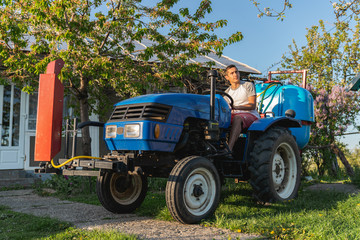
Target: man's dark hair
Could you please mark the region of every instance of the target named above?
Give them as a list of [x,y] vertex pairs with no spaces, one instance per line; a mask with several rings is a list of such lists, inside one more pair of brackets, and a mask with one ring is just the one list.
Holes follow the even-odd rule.
[[227,66],[225,70],[225,75],[227,75],[227,71],[231,68],[235,68],[234,67],[237,69],[238,68],[234,65],[232,64],[228,66]]

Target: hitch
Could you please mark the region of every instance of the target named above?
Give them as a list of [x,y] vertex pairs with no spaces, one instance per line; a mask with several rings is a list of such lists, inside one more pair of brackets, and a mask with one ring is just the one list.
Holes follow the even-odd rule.
[[37,174],[46,173],[58,174],[58,175],[62,173],[63,172],[59,169],[54,168],[51,164],[52,163],[46,162],[42,162],[39,164],[39,168],[38,168],[33,171]]

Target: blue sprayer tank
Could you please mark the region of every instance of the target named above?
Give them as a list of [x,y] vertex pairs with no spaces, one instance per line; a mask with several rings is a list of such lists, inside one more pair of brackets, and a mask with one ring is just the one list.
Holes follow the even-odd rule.
[[285,116],[285,110],[291,109],[295,111],[296,115],[294,118],[300,120],[302,124],[302,128],[290,128],[291,132],[296,138],[296,140],[300,149],[304,148],[308,142],[310,137],[310,128],[311,122],[314,122],[313,98],[309,91],[300,87],[292,85],[284,85],[277,82],[266,83],[256,84],[255,86],[257,94],[258,111],[263,114],[274,117]]

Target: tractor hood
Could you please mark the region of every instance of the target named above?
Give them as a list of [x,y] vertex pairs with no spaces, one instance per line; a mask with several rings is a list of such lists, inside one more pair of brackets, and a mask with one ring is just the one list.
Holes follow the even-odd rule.
[[[115,107],[142,104],[147,104],[145,103],[154,104],[161,104],[166,105],[172,108],[172,109],[167,122],[173,124],[183,125],[185,119],[191,117],[209,120],[210,116],[210,95],[185,94],[181,93],[167,93],[163,94],[152,94],[144,95],[128,99],[115,104]],[[228,127],[230,123],[230,119],[231,113],[230,109],[227,103],[221,95],[216,95],[215,108],[215,118],[219,123],[219,127]]]
[[165,94],[152,94],[144,95],[128,99],[115,104],[115,106],[135,104],[144,103],[157,103],[185,109],[190,109],[206,113],[210,113],[210,95],[183,94],[179,93],[167,93]]

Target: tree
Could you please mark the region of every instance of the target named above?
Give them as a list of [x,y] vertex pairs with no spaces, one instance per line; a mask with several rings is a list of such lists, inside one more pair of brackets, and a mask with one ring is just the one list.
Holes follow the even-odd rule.
[[357,0],[348,1],[344,0],[338,0],[338,2],[333,2],[332,5],[334,9],[334,14],[338,21],[343,21],[352,20],[352,16],[356,16],[360,14],[360,2]]
[[291,5],[290,0],[283,0],[282,5],[280,10],[277,10],[273,8],[267,7],[266,7],[262,10],[260,7],[261,4],[259,0],[249,0],[252,2],[259,12],[258,17],[260,18],[264,16],[271,17],[276,17],[278,21],[279,20],[283,21],[285,17],[285,11],[288,9],[292,8],[292,3]]
[[[320,21],[318,26],[311,27],[306,35],[307,45],[299,48],[294,40],[292,46],[290,46],[291,56],[283,56],[283,67],[290,69],[309,69],[308,80],[309,91],[313,94],[314,102],[316,123],[312,124],[312,132],[309,144],[308,152],[315,160],[321,175],[327,170],[336,172],[337,161],[335,156],[338,156],[345,166],[349,175],[353,174],[353,171],[345,156],[339,147],[335,137],[344,133],[351,124],[356,124],[356,117],[360,110],[358,93],[345,91],[346,86],[352,79],[353,75],[360,70],[360,65],[358,62],[360,51],[360,26],[358,22],[352,32],[347,22],[337,22],[335,32],[332,34],[326,31],[323,21]],[[291,79],[295,83],[300,83],[299,79]]]
[[[107,89],[113,89],[121,96],[132,96],[138,94],[144,86],[152,83],[160,86],[165,85],[171,80],[180,80],[184,76],[196,73],[200,66],[188,61],[198,55],[206,55],[211,51],[215,51],[219,56],[226,45],[242,40],[241,32],[234,33],[229,38],[218,38],[213,32],[227,24],[227,20],[221,20],[211,23],[205,22],[205,15],[212,12],[210,0],[202,0],[196,10],[181,7],[176,13],[174,7],[179,0],[162,0],[153,6],[142,5],[142,0],[54,0],[0,0],[0,63],[7,68],[0,73],[0,84],[5,84],[11,82],[23,87],[24,91],[32,92],[37,86],[38,75],[44,72],[46,66],[50,61],[61,58],[65,61],[65,66],[62,71],[61,79],[66,88],[77,100],[79,106],[81,122],[88,121],[90,112],[101,113],[106,105]],[[89,133],[88,128],[82,128],[82,134],[84,154],[91,154]],[[151,41],[153,45],[141,51],[134,47],[143,41]]]

